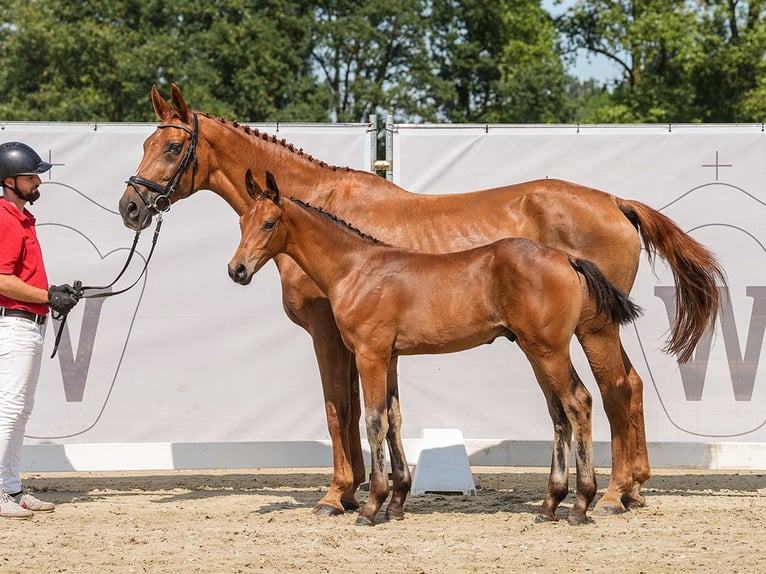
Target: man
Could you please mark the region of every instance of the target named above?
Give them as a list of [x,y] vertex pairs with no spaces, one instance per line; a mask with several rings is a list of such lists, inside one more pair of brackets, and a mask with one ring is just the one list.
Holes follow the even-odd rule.
[[40,175],[52,167],[50,163],[44,162],[34,150],[25,144],[17,142],[0,144],[0,183],[3,192],[0,201],[0,517],[17,518],[29,518],[36,512],[49,512],[55,508],[54,504],[40,500],[23,489],[20,474],[21,449],[27,421],[32,411],[42,355],[43,339],[43,328],[50,310],[65,316],[75,305],[81,296],[69,285],[49,286],[35,227],[35,218],[25,207],[40,198]]

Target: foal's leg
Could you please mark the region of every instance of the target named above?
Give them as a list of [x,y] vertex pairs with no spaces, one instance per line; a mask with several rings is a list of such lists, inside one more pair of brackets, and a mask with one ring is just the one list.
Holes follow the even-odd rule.
[[386,517],[393,519],[402,519],[404,515],[404,504],[412,483],[410,471],[406,459],[402,442],[401,429],[402,420],[399,399],[397,369],[398,360],[395,356],[391,361],[388,368],[387,389],[388,418],[389,424],[387,438],[389,449],[393,483],[393,489],[392,496],[386,511]]
[[388,358],[381,360],[373,355],[361,352],[357,349],[356,360],[358,369],[360,374],[365,406],[365,419],[371,459],[371,473],[368,498],[356,521],[357,525],[374,525],[377,514],[389,493],[389,484],[386,468],[386,462],[385,445],[389,430],[387,402],[387,369],[389,362]]
[[569,366],[570,379],[560,391],[564,393],[561,398],[568,418],[572,426],[575,442],[575,452],[577,475],[577,481],[576,500],[569,514],[568,521],[572,524],[583,524],[587,522],[587,511],[596,494],[597,489],[593,456],[592,437],[592,398],[590,393],[583,384],[570,361]]
[[554,450],[547,495],[538,516],[539,520],[556,520],[555,513],[556,509],[568,493],[569,449],[573,432],[575,437],[575,451],[577,474],[576,499],[568,518],[570,523],[581,524],[587,521],[586,513],[597,491],[592,446],[592,397],[580,380],[571,363],[566,349],[548,354],[537,365],[530,359],[539,383],[548,400],[549,411],[556,430],[554,440]]
[[538,513],[537,521],[557,521],[556,511],[561,502],[565,499],[569,491],[569,463],[572,429],[560,400],[549,385],[546,374],[532,362],[533,371],[546,399],[548,409],[554,428],[553,448],[550,471],[546,494],[542,505]]
[[[642,442],[644,454],[646,450],[643,422],[643,413],[636,413],[636,419],[631,421],[631,406],[633,399],[633,393],[629,383],[624,361],[628,357],[624,354],[619,337],[619,326],[611,323],[604,325],[603,319],[598,317],[578,326],[576,333],[588,360],[601,394],[605,412],[609,421],[611,436],[611,479],[604,495],[597,503],[595,513],[601,515],[623,513],[625,508],[621,500],[632,489],[636,464],[637,443]],[[637,402],[641,404],[640,394]]]

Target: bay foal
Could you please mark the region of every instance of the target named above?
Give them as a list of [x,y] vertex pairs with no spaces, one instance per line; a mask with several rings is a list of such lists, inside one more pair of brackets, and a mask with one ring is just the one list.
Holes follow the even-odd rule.
[[444,254],[429,254],[380,244],[326,213],[297,200],[281,197],[272,175],[267,172],[265,192],[247,171],[245,184],[254,204],[240,219],[242,240],[227,269],[232,280],[245,286],[265,263],[282,252],[292,258],[328,297],[344,343],[355,355],[364,397],[366,429],[371,453],[370,493],[356,523],[371,525],[389,493],[384,442],[388,442],[394,490],[385,515],[399,519],[412,482],[401,439],[401,417],[397,386],[389,384],[387,374],[390,363],[395,356],[455,352],[488,343],[501,336],[517,342],[531,364],[547,402],[554,429],[554,444],[548,490],[538,516],[546,520],[556,520],[555,511],[568,492],[569,448],[574,434],[577,479],[576,500],[567,519],[577,524],[586,522],[587,510],[596,493],[591,434],[591,396],[574,369],[568,349],[577,324],[603,313],[612,323],[626,323],[636,318],[641,311],[620,291],[606,280],[594,264],[526,239],[511,238],[466,251]]

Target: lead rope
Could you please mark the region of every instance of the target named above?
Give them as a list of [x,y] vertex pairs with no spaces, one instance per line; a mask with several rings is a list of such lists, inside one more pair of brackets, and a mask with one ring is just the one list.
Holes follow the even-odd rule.
[[[131,289],[139,282],[146,272],[155,249],[162,223],[162,214],[160,212],[158,216],[151,247],[143,268],[139,276],[132,284],[125,288],[112,292],[107,292],[103,291],[110,288],[120,279],[127,269],[136,250],[137,243],[141,232],[137,231],[129,254],[125,263],[122,269],[114,280],[106,286],[82,286],[81,280],[74,281],[73,286],[74,291],[81,293],[80,299],[103,298],[121,294]],[[51,358],[55,357],[66,322],[69,312],[63,313],[58,313],[54,311],[51,314],[54,320],[60,321],[59,329],[56,333],[53,352]],[[83,294],[87,290],[101,290],[104,292],[89,295]]]

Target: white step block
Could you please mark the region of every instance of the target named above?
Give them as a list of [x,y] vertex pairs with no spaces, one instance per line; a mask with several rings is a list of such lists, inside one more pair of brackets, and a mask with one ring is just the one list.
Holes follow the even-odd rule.
[[462,432],[457,429],[424,429],[422,445],[414,473],[411,495],[420,496],[428,492],[437,493],[461,493],[465,495],[475,495],[475,487],[463,438]]

